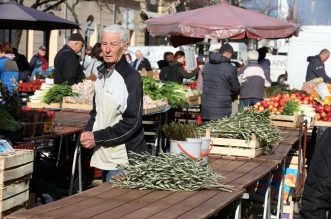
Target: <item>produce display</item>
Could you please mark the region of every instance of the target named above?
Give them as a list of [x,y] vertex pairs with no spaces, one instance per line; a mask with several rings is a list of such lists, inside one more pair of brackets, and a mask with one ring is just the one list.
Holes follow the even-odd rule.
[[79,104],[88,104],[92,105],[93,103],[93,99],[95,82],[90,80],[84,80],[84,81],[77,84],[75,84],[71,86],[72,90],[72,92],[77,94],[78,95],[68,96],[67,96],[63,98],[64,102],[68,103]]
[[34,95],[30,96],[29,99],[31,103],[42,103],[43,101],[44,96],[45,96],[49,89],[50,89],[55,85],[51,84],[42,83],[41,88],[40,86],[40,90],[36,90],[34,93]]
[[213,137],[221,138],[240,139],[250,141],[252,134],[256,135],[258,141],[269,146],[276,144],[279,140],[279,129],[271,124],[268,111],[264,112],[257,112],[249,108],[248,108],[241,112],[224,119],[211,121],[202,127],[201,131],[205,133],[207,129],[209,129]]
[[18,112],[20,108],[20,106],[16,95],[12,95],[4,85],[0,79],[0,131],[4,131],[13,132],[18,131],[21,127],[21,126],[18,120]]
[[150,109],[163,107],[168,105],[168,102],[165,100],[153,100],[150,96],[146,95],[144,95],[143,98],[143,108],[146,109]]
[[174,82],[169,82],[163,83],[155,80],[148,77],[142,77],[143,81],[144,91],[144,95],[148,95],[149,96],[154,100],[166,100],[170,105],[175,106],[180,106],[187,105],[188,103],[188,97],[198,95],[198,92],[182,85]]
[[[310,99],[311,97],[314,101],[315,100],[313,104],[312,105],[315,110],[316,114],[315,116],[315,120],[321,120],[327,122],[327,121],[331,121],[331,95],[329,96],[327,96],[323,99],[316,90],[312,90],[310,94]],[[331,93],[331,84],[328,84],[326,85],[329,92]]]
[[148,189],[179,191],[191,191],[205,189],[219,189],[227,191],[231,191],[231,187],[226,186],[218,183],[217,180],[224,177],[215,174],[208,166],[194,161],[182,154],[177,155],[161,153],[159,156],[150,155],[146,153],[140,154],[129,152],[130,164],[126,166],[123,166],[124,170],[124,174],[118,177],[113,178],[113,187],[137,189],[143,190]]
[[18,91],[21,92],[35,92],[35,91],[40,89],[43,82],[40,80],[33,80],[35,81],[20,83],[18,85]]
[[0,105],[0,130],[2,131],[6,131],[13,132],[18,131],[21,127],[20,122],[16,121],[16,120],[9,112],[8,106]]
[[72,87],[66,84],[55,84],[48,90],[47,91],[45,95],[43,96],[42,101],[48,104],[53,103],[58,103],[62,102],[63,98],[66,96],[77,96],[78,94],[74,92],[73,93]]
[[[298,107],[294,107],[294,105],[299,106],[299,104],[309,105],[314,103],[314,99],[309,96],[308,96],[303,92],[295,91],[297,92],[278,94],[273,96],[255,104],[255,107],[254,105],[256,111],[263,112],[267,110],[272,114],[293,115],[293,110],[294,108],[298,110],[299,109]],[[285,104],[287,109],[288,110],[284,111]],[[287,102],[291,102],[288,105]],[[294,102],[296,103],[298,104],[294,104]]]

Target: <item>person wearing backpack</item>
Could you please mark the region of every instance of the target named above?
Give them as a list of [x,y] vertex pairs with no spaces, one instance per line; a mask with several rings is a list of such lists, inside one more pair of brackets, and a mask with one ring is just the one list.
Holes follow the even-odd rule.
[[0,44],[0,79],[4,85],[5,85],[8,90],[8,91],[13,93],[17,87],[19,80],[19,71],[16,63],[14,60],[15,56],[14,55],[11,47],[9,43],[2,43],[4,44]]

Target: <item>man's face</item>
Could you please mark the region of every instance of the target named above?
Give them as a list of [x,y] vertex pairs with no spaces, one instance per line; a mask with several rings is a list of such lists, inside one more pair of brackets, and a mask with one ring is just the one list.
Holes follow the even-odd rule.
[[72,48],[77,54],[81,51],[84,46],[84,44],[80,41],[74,41],[73,48]]
[[136,59],[140,59],[142,57],[142,53],[139,51],[138,51],[135,53]]
[[328,60],[328,59],[330,55],[329,53],[323,53],[320,55],[320,59],[322,63],[323,63]]
[[113,33],[109,33],[105,32],[102,36],[101,44],[101,48],[104,60],[107,64],[112,65],[118,62],[122,56],[125,52],[129,44],[121,42],[120,35],[121,34]]
[[224,52],[223,56],[227,57],[227,58],[231,59],[233,54],[230,52],[226,52],[228,51]]

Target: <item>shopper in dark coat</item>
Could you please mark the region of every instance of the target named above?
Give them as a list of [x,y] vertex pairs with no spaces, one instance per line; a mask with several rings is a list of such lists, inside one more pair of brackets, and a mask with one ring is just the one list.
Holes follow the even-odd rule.
[[199,68],[198,67],[194,69],[186,70],[182,67],[185,62],[185,53],[182,51],[177,51],[175,54],[175,60],[169,62],[168,66],[165,67],[161,69],[160,76],[160,80],[163,81],[167,81],[178,82],[176,83],[182,84],[184,78],[189,79],[196,76],[199,70]]
[[202,120],[204,121],[215,120],[231,116],[232,106],[231,92],[238,93],[240,89],[240,84],[237,77],[237,71],[235,67],[230,64],[230,60],[234,52],[232,46],[229,44],[224,44],[221,48],[219,53],[211,53],[209,57],[209,63],[205,64],[202,74],[203,78],[203,87],[201,109]]
[[79,61],[79,56],[78,54],[82,49],[85,43],[83,37],[77,33],[73,33],[69,38],[68,44],[63,47],[57,54],[54,61],[54,66],[55,70],[54,75],[54,80],[55,84],[61,84],[66,82],[70,85],[81,82],[85,77],[82,66]]
[[269,59],[266,59],[266,54],[267,54],[269,50],[267,47],[263,47],[259,49],[258,50],[259,55],[258,60],[258,64],[259,64],[263,67],[266,79],[269,83],[272,83],[271,76],[271,63]]
[[133,67],[138,71],[142,71],[144,69],[147,71],[151,71],[152,69],[151,65],[148,59],[144,57],[141,51],[139,50],[138,49],[135,53],[136,58],[134,62],[133,63]]
[[312,160],[309,166],[308,174],[305,183],[301,203],[299,219],[326,219],[326,211],[329,211],[329,215],[328,218],[330,218],[331,202],[331,128],[327,128],[324,132],[315,149]]
[[331,78],[327,76],[326,71],[325,73],[325,68],[324,64],[327,59],[329,58],[330,54],[329,50],[325,49],[324,49],[318,54],[320,55],[312,56],[308,57],[307,60],[309,63],[307,69],[306,77],[306,81],[310,81],[311,80],[319,77],[323,78],[324,81],[328,83],[331,83]]

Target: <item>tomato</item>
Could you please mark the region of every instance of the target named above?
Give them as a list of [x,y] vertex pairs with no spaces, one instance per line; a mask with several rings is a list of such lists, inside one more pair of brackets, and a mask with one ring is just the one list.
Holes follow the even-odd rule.
[[266,101],[264,99],[261,103],[262,107],[267,108],[268,108],[268,105]]
[[280,107],[281,105],[281,107],[285,105],[286,101],[283,99],[281,99],[278,101],[279,105]]
[[327,113],[331,112],[331,108],[330,105],[325,104],[323,107],[324,111]]

